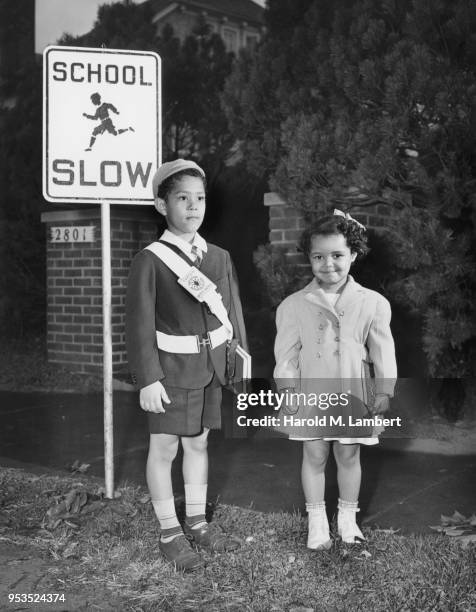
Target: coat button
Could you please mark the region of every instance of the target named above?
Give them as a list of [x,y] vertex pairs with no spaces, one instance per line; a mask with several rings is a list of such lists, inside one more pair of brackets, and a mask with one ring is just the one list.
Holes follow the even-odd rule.
[[340,340],[340,339],[337,335],[335,338],[336,343],[337,342],[341,341]]
[[338,350],[334,351],[334,355],[338,356],[339,354],[340,356],[340,352],[341,351]]
[[319,343],[321,343],[321,338],[317,338],[317,343],[321,344]]
[[341,317],[344,316],[344,311],[342,311],[339,313],[339,317],[340,315]]
[[319,327],[320,330],[323,330],[324,329],[324,325],[322,324],[320,324]]
[[321,353],[319,351],[316,356],[318,357],[316,358],[320,358],[321,357]]
[[340,323],[338,322],[336,322],[335,325],[338,329],[340,327]]

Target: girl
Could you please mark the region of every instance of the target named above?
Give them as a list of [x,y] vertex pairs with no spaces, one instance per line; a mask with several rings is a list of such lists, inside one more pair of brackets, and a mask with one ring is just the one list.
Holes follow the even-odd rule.
[[[348,215],[336,210],[334,214],[321,218],[302,234],[301,248],[309,259],[314,278],[305,288],[287,297],[276,310],[277,335],[275,345],[276,368],[273,373],[280,391],[302,391],[314,383],[319,385],[321,390],[330,382],[333,392],[340,383],[342,390],[352,386],[352,398],[355,404],[369,403],[363,382],[365,365],[370,358],[375,374],[375,396],[371,410],[374,415],[388,410],[396,379],[396,366],[394,344],[390,329],[391,310],[388,301],[381,295],[358,284],[348,273],[357,256],[368,252],[365,227]],[[288,429],[290,439],[303,440],[302,482],[308,515],[308,549],[328,549],[331,545],[324,498],[326,461],[332,444],[336,462],[339,493],[337,525],[339,534],[345,543],[357,543],[365,538],[356,523],[361,476],[360,444],[377,444],[377,437],[341,437],[329,436],[329,429],[314,426],[312,430]],[[305,408],[299,405],[295,417],[305,414]],[[316,379],[328,379],[324,382],[317,383]]]

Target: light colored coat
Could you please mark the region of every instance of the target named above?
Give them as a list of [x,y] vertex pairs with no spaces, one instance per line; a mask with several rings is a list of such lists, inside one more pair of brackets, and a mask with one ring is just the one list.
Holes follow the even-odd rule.
[[366,403],[365,362],[373,363],[377,393],[393,394],[397,373],[394,342],[390,329],[391,310],[389,302],[381,294],[361,286],[350,276],[336,304],[332,306],[314,278],[305,288],[285,298],[278,308],[276,317],[277,331],[275,346],[276,365],[274,375],[278,388],[290,387],[310,392],[314,379],[324,379],[333,386],[329,391],[345,391],[349,388]]

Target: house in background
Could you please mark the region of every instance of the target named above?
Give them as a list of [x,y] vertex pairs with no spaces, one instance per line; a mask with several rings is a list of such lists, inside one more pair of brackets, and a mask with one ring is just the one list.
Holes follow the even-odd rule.
[[264,31],[264,22],[263,15],[264,9],[251,0],[150,0],[153,11],[153,21],[156,25],[158,36],[162,33],[163,28],[167,25],[172,26],[176,36],[182,41],[191,33],[200,20],[204,20],[210,26],[212,31],[220,35],[224,42],[227,51],[236,53],[245,48],[253,48],[259,41]]

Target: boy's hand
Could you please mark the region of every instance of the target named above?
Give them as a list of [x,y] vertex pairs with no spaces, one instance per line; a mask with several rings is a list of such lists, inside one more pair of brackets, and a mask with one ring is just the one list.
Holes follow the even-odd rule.
[[389,395],[385,394],[377,394],[375,398],[375,404],[372,411],[373,415],[381,414],[386,412],[390,409]]
[[163,402],[169,404],[170,400],[161,382],[157,381],[140,389],[140,405],[143,410],[158,413],[165,413],[165,410],[163,406]]

